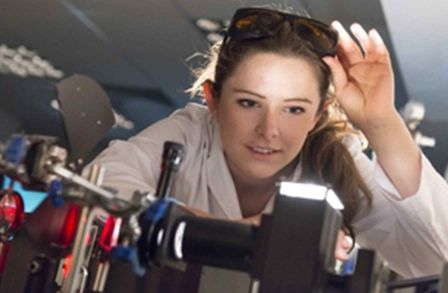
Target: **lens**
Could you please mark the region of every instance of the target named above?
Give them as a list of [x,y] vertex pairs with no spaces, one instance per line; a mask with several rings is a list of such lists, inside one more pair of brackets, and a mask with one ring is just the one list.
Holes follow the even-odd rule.
[[238,20],[235,22],[235,26],[238,30],[243,31],[248,29],[255,21],[257,17],[258,16],[251,15],[253,16],[248,16]]
[[275,33],[278,28],[280,23],[283,21],[283,17],[277,13],[269,11],[260,10],[252,11],[246,10],[248,11],[241,11],[240,13],[236,14],[233,22],[233,26],[229,30],[229,35],[230,35],[239,39],[248,39],[271,36]]
[[324,55],[331,55],[335,53],[337,45],[337,36],[336,32],[327,27],[325,27],[311,20],[305,19],[295,19],[294,24],[294,29],[301,38],[309,42],[315,50]]

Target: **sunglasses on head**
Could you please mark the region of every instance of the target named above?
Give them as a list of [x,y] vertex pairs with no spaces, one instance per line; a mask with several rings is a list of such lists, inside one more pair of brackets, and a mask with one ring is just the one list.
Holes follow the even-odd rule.
[[312,49],[322,57],[327,55],[334,56],[337,50],[337,44],[338,36],[336,31],[326,24],[316,20],[292,14],[285,13],[273,10],[260,8],[242,8],[237,10],[233,17],[229,27],[224,36],[223,45],[230,39],[241,40],[248,40],[265,38],[274,36],[279,30],[283,22],[288,22],[292,31],[296,33],[300,38],[306,41],[311,45]]

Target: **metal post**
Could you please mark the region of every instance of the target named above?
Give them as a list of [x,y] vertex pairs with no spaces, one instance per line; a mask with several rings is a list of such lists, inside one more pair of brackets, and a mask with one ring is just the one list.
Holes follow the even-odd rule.
[[260,285],[260,281],[255,279],[252,279],[250,285],[249,293],[258,293],[259,291]]
[[[64,280],[61,291],[63,293],[76,293],[80,289],[82,273],[82,267],[84,263],[86,254],[88,236],[91,230],[92,224],[95,214],[94,209],[90,204],[86,204],[81,210],[80,219],[77,230],[75,239],[72,250],[72,261],[67,278]],[[92,165],[90,168],[89,181],[97,185],[101,184],[104,176],[104,169],[97,165]]]
[[441,293],[448,293],[448,263],[445,263],[441,274],[440,277],[438,292]]

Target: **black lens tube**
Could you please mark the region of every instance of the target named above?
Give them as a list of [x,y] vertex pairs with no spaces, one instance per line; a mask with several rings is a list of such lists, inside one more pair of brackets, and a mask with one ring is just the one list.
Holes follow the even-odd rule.
[[183,158],[184,150],[184,145],[174,142],[168,141],[164,143],[164,147],[161,166],[161,171],[156,191],[156,198],[164,198],[170,195],[171,189],[173,184],[174,176],[178,169],[180,165]]
[[174,237],[174,249],[176,257],[187,262],[195,263],[229,269],[244,271],[248,271],[251,267],[255,242],[257,227],[225,220],[209,219],[197,217],[184,217],[179,219],[177,226],[177,230]]

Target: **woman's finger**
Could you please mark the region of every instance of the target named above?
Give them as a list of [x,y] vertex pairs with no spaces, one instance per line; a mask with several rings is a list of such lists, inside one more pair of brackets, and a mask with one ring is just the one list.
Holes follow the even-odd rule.
[[340,230],[338,234],[337,242],[336,244],[335,255],[336,259],[341,260],[339,261],[344,261],[348,259],[348,251],[351,247],[351,244],[346,237],[345,233],[344,232]]
[[332,73],[333,83],[333,84],[335,88],[335,94],[338,95],[338,92],[343,88],[344,88],[347,83],[347,75],[345,70],[341,63],[339,62],[337,58],[333,57],[324,57],[323,60],[330,68]]
[[360,62],[364,59],[363,55],[359,47],[352,38],[339,21],[333,21],[331,25],[338,33],[339,38],[338,45],[338,56],[340,60],[344,67],[349,67]]
[[370,38],[368,34],[361,25],[357,23],[353,23],[350,27],[351,31],[358,41],[362,49],[364,55],[364,59],[367,59],[371,52],[372,48],[372,46]]
[[371,29],[368,34],[371,41],[372,51],[374,51],[379,61],[388,62],[389,62],[389,53],[385,44],[382,38],[376,29]]

